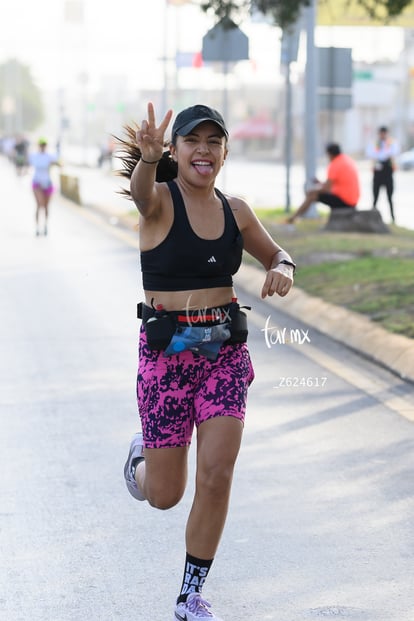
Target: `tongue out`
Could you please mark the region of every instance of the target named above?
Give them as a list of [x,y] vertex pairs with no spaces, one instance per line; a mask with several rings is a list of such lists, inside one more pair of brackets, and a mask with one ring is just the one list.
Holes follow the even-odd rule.
[[212,173],[213,169],[212,165],[208,163],[204,163],[206,164],[193,164],[193,165],[197,172],[201,175],[207,175]]

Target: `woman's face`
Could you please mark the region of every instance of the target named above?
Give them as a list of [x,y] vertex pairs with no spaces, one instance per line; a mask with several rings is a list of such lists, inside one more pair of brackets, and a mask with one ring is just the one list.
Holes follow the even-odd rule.
[[208,180],[215,179],[224,163],[228,152],[226,142],[226,138],[218,126],[214,123],[208,121],[199,124],[187,136],[177,136],[175,144],[170,146],[171,154],[173,158],[178,164],[179,172],[190,174],[194,180]]

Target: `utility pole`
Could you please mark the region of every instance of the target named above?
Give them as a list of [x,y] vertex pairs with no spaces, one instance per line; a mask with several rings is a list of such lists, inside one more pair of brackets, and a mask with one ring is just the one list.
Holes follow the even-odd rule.
[[[311,0],[310,5],[304,10],[306,33],[306,55],[305,96],[305,172],[306,176],[305,183],[308,184],[316,177],[316,139],[317,117],[317,92],[316,51],[314,39],[314,35],[316,20],[316,0]],[[317,217],[317,213],[315,204],[313,204],[303,217],[313,218]]]
[[288,214],[291,210],[290,179],[290,177],[292,158],[292,89],[290,73],[290,61],[286,64],[285,87],[286,91],[285,96],[285,161],[286,170],[285,191],[285,210]]
[[286,188],[285,211],[290,212],[291,208],[290,185],[290,176],[292,160],[292,142],[293,138],[292,131],[292,96],[291,73],[291,63],[297,60],[298,55],[299,41],[301,26],[301,19],[282,32],[281,57],[281,64],[285,69],[285,156],[286,178]]
[[163,88],[161,98],[161,114],[163,115],[166,113],[168,104],[168,85],[168,47],[167,43],[168,33],[168,8],[169,0],[165,0],[163,11],[163,59],[162,57],[163,65]]

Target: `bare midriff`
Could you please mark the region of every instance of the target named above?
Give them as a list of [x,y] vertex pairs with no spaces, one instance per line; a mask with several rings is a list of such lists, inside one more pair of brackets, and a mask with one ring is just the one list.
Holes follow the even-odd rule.
[[160,305],[168,311],[174,311],[188,309],[194,309],[213,308],[224,305],[229,304],[235,296],[235,290],[231,287],[219,287],[217,288],[169,292],[163,291],[145,291],[145,300],[146,304],[155,306]]

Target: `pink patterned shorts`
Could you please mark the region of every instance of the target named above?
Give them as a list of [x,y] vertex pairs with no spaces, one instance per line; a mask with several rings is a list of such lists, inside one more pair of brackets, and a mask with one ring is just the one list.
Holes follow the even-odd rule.
[[47,195],[51,195],[54,191],[54,189],[53,185],[50,185],[46,187],[42,187],[40,183],[36,182],[33,182],[32,185],[33,190],[40,189]]
[[244,422],[248,388],[254,378],[254,372],[246,343],[222,345],[217,359],[213,361],[187,350],[170,356],[165,356],[163,351],[152,350],[148,347],[144,328],[141,325],[139,348],[139,364],[137,380],[137,395],[145,448],[183,447],[190,445],[194,427],[209,419],[219,416],[232,416]]

